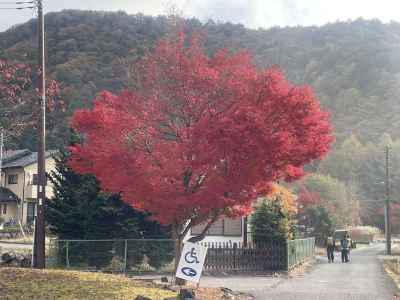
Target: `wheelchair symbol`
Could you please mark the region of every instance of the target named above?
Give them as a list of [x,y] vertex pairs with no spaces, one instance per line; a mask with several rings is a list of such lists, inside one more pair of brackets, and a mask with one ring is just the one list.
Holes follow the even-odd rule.
[[193,263],[197,263],[197,264],[199,263],[195,249],[196,248],[192,248],[191,251],[186,253],[184,258],[186,262],[191,264]]

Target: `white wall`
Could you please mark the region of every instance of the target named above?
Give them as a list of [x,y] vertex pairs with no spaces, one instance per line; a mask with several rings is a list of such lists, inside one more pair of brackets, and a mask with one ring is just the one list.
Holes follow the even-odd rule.
[[[33,174],[37,174],[37,163],[35,163],[22,168],[16,168],[4,169],[5,175],[3,178],[3,186],[7,188],[16,194],[22,200],[22,206],[17,207],[15,204],[15,209],[11,210],[10,214],[14,214],[11,216],[19,220],[22,214],[22,224],[26,224],[27,214],[27,200],[36,201],[36,186],[30,185],[32,180]],[[55,160],[52,158],[46,158],[46,172],[49,173],[55,170]],[[46,189],[46,198],[53,198],[53,188],[50,181],[48,179]],[[18,177],[18,183],[10,185],[8,183],[8,175],[17,173]]]
[[[13,202],[7,202],[9,203],[0,203],[0,217],[5,220],[3,221],[8,221],[12,218],[16,218],[17,212],[17,204]],[[6,214],[3,214],[3,208],[5,204],[7,205],[7,207]]]

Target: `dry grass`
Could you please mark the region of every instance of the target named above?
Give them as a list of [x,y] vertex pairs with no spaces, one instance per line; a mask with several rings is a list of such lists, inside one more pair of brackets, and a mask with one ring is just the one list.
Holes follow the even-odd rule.
[[201,288],[197,289],[196,289],[195,293],[197,298],[195,299],[204,300],[219,300],[224,299],[224,293],[219,289]]
[[[22,237],[12,238],[0,238],[0,242],[11,243],[16,243],[29,244],[33,244],[33,236],[31,235],[27,235],[26,237],[20,236]],[[50,240],[55,237],[52,237],[46,236],[45,242],[47,246],[48,245],[50,244]]]
[[400,256],[400,246],[399,244],[395,244],[393,245],[392,246],[392,255],[396,256]]
[[383,265],[386,272],[392,279],[396,285],[399,290],[400,288],[400,266],[399,264],[400,262],[398,258],[394,258],[390,259],[388,258],[383,260]]
[[177,296],[174,292],[157,287],[155,285],[141,281],[136,281],[122,276],[105,274],[54,270],[40,270],[9,268],[0,268],[0,299],[69,299],[133,299],[138,295],[142,295],[155,300],[160,300],[169,297]]

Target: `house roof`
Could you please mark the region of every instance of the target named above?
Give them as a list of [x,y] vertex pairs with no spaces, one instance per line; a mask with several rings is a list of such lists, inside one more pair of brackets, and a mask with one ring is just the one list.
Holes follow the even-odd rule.
[[24,149],[20,150],[9,150],[4,152],[3,155],[3,163],[7,162],[11,160],[15,160],[16,159],[24,156],[31,153],[32,152],[27,149]]
[[19,202],[19,200],[18,196],[13,193],[13,192],[6,188],[2,187],[0,187],[0,203],[11,202]]
[[[18,150],[6,151],[4,157],[2,167],[3,169],[7,168],[16,167],[24,167],[38,162],[37,152],[32,152],[28,150],[24,149],[26,150]],[[49,150],[51,151],[46,151],[45,156],[45,158],[49,158],[57,153],[57,151],[53,150]]]

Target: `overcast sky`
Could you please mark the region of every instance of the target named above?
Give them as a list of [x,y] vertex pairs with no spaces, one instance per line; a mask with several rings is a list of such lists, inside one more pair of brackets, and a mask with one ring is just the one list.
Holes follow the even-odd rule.
[[[204,21],[211,19],[218,21],[229,21],[235,23],[241,23],[248,27],[255,28],[268,28],[273,26],[320,25],[339,20],[355,19],[361,17],[368,19],[376,18],[386,22],[393,20],[400,21],[400,0],[45,0],[46,11],[58,11],[64,9],[116,10],[122,10],[132,14],[140,12],[147,15],[155,15],[164,14],[172,4],[186,17],[196,17]],[[24,22],[33,17],[33,12],[28,10],[13,11],[0,9],[0,31],[6,30],[13,25]],[[3,3],[17,0],[0,0],[0,8],[16,6]]]

